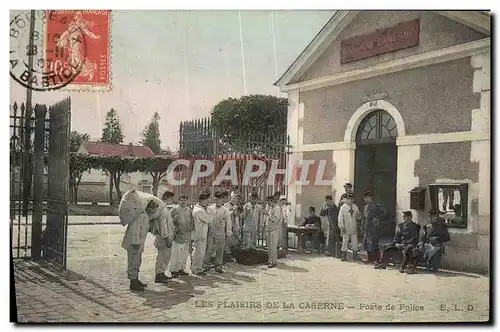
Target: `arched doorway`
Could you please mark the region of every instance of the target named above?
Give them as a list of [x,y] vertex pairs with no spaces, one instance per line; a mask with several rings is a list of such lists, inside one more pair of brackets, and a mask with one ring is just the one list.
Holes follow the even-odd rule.
[[381,232],[381,237],[388,237],[392,236],[395,228],[396,198],[397,164],[397,153],[396,138],[398,135],[398,131],[396,123],[392,116],[387,112],[383,110],[374,110],[365,116],[358,128],[356,134],[355,175],[355,180],[356,202],[361,208],[364,204],[363,199],[363,194],[365,190],[372,190],[376,202],[383,204],[389,213],[389,218],[382,223]]

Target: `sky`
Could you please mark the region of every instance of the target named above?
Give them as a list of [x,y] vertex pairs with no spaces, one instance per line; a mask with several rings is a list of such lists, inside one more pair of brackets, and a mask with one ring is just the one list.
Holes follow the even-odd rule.
[[[89,134],[92,139],[100,139],[106,113],[111,107],[116,110],[123,126],[124,144],[132,143],[137,144],[141,139],[140,132],[150,121],[155,110],[161,115],[160,126],[162,145],[176,151],[179,141],[178,133],[180,122],[208,116],[211,110],[219,101],[231,97],[237,98],[246,94],[263,94],[278,95],[278,89],[272,84],[279,78],[330,18],[335,11],[200,11],[121,10],[112,12],[111,37],[112,90],[107,92],[57,91],[33,93],[33,104],[52,104],[70,95],[72,104],[72,130]],[[24,102],[27,90],[10,78],[10,102]],[[11,12],[12,19],[16,12]]]

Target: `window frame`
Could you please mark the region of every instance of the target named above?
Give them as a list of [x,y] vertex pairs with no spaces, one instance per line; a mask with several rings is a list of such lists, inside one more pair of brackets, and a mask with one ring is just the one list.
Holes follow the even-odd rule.
[[465,221],[465,225],[459,225],[447,223],[448,228],[464,229],[468,229],[470,220],[468,210],[468,195],[469,183],[456,183],[454,184],[428,184],[431,206],[431,208],[436,210],[441,211],[439,204],[438,194],[440,189],[455,189],[459,191],[460,195],[460,203],[461,207],[462,217]]

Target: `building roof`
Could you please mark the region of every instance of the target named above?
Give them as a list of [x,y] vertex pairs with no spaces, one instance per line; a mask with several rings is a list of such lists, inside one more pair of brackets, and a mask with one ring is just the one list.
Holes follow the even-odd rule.
[[[359,12],[359,11],[340,10],[335,12],[328,22],[322,28],[301,53],[274,84],[276,86],[282,88],[291,83],[302,76],[323,53],[339,36],[343,29],[347,27]],[[490,16],[484,11],[434,11],[436,13],[458,22],[489,36],[491,29],[491,25]]]
[[86,141],[81,144],[85,148],[86,152],[92,155],[107,155],[111,156],[134,157],[140,157],[144,158],[151,157],[156,157],[149,147],[144,146],[117,144],[113,144],[101,142],[90,141]]

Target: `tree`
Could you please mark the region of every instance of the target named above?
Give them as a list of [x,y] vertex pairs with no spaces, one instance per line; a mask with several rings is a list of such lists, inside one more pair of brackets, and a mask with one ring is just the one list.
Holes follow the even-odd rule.
[[159,116],[158,112],[155,112],[151,121],[143,130],[141,134],[142,138],[143,139],[139,142],[143,145],[149,147],[154,154],[157,155],[161,153],[161,143],[159,125],[160,116]]
[[[116,111],[112,108],[106,115],[105,127],[103,128],[101,140],[103,142],[114,144],[122,144],[124,137],[122,133],[122,127],[120,123],[119,118]],[[114,173],[108,173],[109,177],[109,189],[110,187],[109,196],[109,202],[111,206],[113,203],[113,198],[112,196],[114,180],[117,174]],[[121,174],[118,179],[118,183],[122,182],[121,181]],[[118,188],[117,193],[118,195]]]
[[78,188],[82,178],[84,172],[88,171],[93,168],[93,165],[88,157],[90,156],[86,154],[75,153],[77,152],[71,152],[70,157],[70,166],[69,170],[70,176],[70,201],[75,204],[79,203],[78,202]]
[[106,114],[105,127],[103,128],[101,140],[103,142],[114,144],[119,144],[123,143],[124,137],[122,133],[122,126],[120,122],[116,111],[113,108]]
[[[280,98],[272,96],[258,95],[252,95],[248,96],[244,96],[238,99],[232,98],[223,100],[214,107],[211,113],[212,129],[216,130],[217,136],[222,144],[228,146],[231,152],[243,152],[242,150],[248,150],[248,142],[253,142],[252,151],[243,151],[246,153],[257,153],[270,148],[272,144],[281,142],[286,135],[287,112],[288,102],[286,98]],[[267,148],[263,143],[267,141],[269,142]]]
[[158,193],[159,185],[161,180],[166,176],[168,168],[173,159],[166,156],[160,156],[162,157],[144,158],[146,161],[142,163],[139,167],[142,172],[147,172],[151,175],[153,180],[152,185],[152,190],[155,197]]
[[80,133],[77,131],[71,131],[69,139],[70,143],[70,152],[77,152],[81,146],[82,142],[90,140],[90,136],[86,133]]

